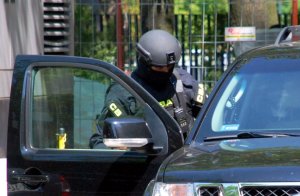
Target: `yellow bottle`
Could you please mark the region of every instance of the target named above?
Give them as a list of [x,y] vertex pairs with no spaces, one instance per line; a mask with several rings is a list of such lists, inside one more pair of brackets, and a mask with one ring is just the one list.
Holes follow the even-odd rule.
[[56,133],[57,139],[57,148],[60,149],[65,149],[65,143],[67,139],[67,134],[65,132],[64,128],[60,128],[57,134]]

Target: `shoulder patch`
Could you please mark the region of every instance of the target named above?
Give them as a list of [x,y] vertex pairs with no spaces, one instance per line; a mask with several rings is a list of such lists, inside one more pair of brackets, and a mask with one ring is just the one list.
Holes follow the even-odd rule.
[[120,117],[122,115],[122,111],[121,110],[117,105],[116,103],[112,102],[111,104],[110,102],[108,109],[109,107],[109,110],[115,115],[113,116]]
[[198,88],[198,92],[196,96],[196,100],[195,101],[199,103],[203,104],[205,100],[205,90],[204,85],[203,83],[199,83]]

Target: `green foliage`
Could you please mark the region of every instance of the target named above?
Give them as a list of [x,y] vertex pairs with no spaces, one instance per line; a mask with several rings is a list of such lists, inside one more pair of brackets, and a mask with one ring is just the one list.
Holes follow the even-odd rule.
[[110,84],[111,81],[110,81],[109,77],[106,76],[100,73],[84,69],[74,69],[73,72],[74,72],[74,76],[76,76],[80,78],[84,78],[92,81],[98,81],[103,84]]
[[[291,14],[292,12],[292,0],[280,0],[282,1],[278,1],[277,4],[278,13],[283,14]],[[298,0],[298,9],[299,11],[300,0]]]
[[107,27],[102,29],[97,29],[96,21],[93,16],[93,10],[91,6],[87,5],[81,5],[76,7],[75,12],[75,22],[76,20],[75,27],[75,55],[78,56],[91,57],[95,58],[114,64],[116,61],[116,51],[117,49],[115,43],[115,32],[114,17],[108,17],[103,18],[103,26]]
[[[223,73],[221,70],[215,70],[217,71],[212,70],[210,72],[209,70],[207,77],[204,79],[207,81],[215,81],[219,79]],[[207,83],[205,86],[207,94],[208,92],[209,94],[212,90],[215,84],[216,83]]]
[[214,14],[217,9],[217,11],[219,14],[223,14],[228,12],[228,7],[229,5],[228,0],[192,0],[188,1],[184,0],[174,0],[174,13],[176,14],[180,14],[189,15],[187,14],[199,15],[203,13],[203,10],[205,10],[205,14]]
[[[93,15],[93,10],[91,6],[85,5],[81,5],[76,7],[75,12],[75,40],[75,55],[78,56],[90,57],[114,64],[116,60],[116,46],[113,41],[115,40],[115,30],[113,22],[113,17],[105,19],[104,24],[109,28],[104,28],[103,31],[98,31],[96,28],[95,21]],[[110,81],[105,77],[101,74],[82,69],[83,70],[75,70],[74,72],[75,76],[92,80],[97,80],[103,83],[109,83]],[[106,39],[108,41],[102,41]]]
[[123,13],[135,14],[139,14],[140,12],[139,6],[140,6],[139,0],[122,0],[122,9]]

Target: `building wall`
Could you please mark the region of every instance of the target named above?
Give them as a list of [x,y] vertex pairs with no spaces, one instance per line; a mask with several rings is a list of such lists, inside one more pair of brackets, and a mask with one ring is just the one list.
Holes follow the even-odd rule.
[[30,1],[16,0],[14,1],[0,1],[0,22],[1,26],[0,31],[0,44],[2,47],[0,51],[0,82],[1,86],[0,95],[0,99],[8,98],[10,93],[10,87],[12,72],[14,61],[15,56],[19,54],[41,54],[43,51],[43,13],[41,0],[32,0]]
[[43,13],[42,0],[4,0],[0,1],[0,2],[0,22],[1,26],[0,31],[0,47],[1,45],[0,54],[0,126],[2,130],[0,130],[1,134],[0,141],[0,155],[5,157],[6,151],[1,147],[6,147],[6,135],[8,116],[10,89],[15,56],[19,54],[43,54]]

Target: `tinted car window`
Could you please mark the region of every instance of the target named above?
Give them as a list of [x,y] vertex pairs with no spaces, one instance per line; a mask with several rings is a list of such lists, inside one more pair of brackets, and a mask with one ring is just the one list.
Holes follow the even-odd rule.
[[299,122],[300,116],[300,104],[298,103],[300,99],[300,80],[299,76],[300,72],[299,60],[294,59],[268,57],[266,58],[258,58],[249,60],[237,66],[228,76],[224,84],[220,90],[208,112],[203,123],[204,128],[211,131],[205,133],[209,135],[224,134],[241,131],[267,131],[300,130],[300,126]]
[[[111,84],[116,83],[113,79],[103,73],[93,71],[80,68],[59,67],[55,68],[35,68],[33,75],[33,85],[31,109],[30,113],[32,118],[30,128],[28,129],[29,133],[28,141],[33,148],[58,149],[89,149],[89,141],[91,136],[98,131],[99,120],[95,118],[104,112],[106,94]],[[120,85],[119,86],[120,95],[131,94]],[[140,105],[136,99],[136,105]],[[139,115],[143,118],[143,113]]]

